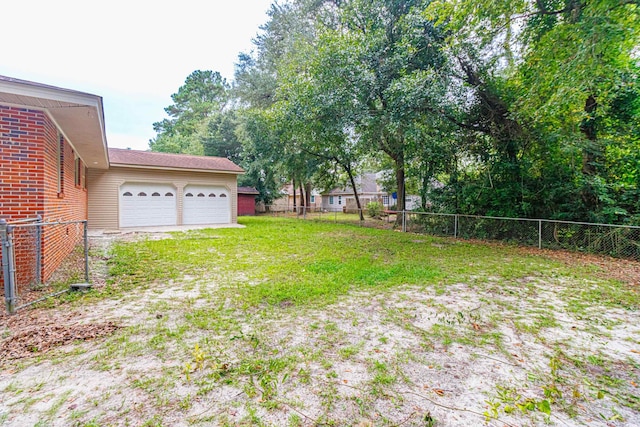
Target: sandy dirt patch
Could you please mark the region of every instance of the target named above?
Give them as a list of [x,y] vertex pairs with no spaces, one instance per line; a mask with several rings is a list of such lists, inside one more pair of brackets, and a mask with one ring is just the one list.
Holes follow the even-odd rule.
[[168,282],[119,298],[74,308],[26,311],[15,317],[0,319],[0,426],[126,426],[260,425],[269,426],[537,426],[633,426],[640,425],[640,313],[600,291],[608,285],[605,279],[581,280],[570,277],[543,278],[532,276],[509,281],[491,277],[435,288],[431,286],[401,286],[387,291],[351,292],[337,303],[325,307],[302,308],[287,304],[276,307],[241,308],[219,291],[221,278],[187,278]]

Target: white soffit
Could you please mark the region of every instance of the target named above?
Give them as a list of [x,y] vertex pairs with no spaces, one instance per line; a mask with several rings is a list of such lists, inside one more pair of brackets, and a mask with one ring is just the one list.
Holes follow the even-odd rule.
[[98,96],[76,91],[0,76],[0,103],[21,108],[28,108],[46,111],[67,138],[87,167],[92,168],[105,169],[109,167],[102,98]]

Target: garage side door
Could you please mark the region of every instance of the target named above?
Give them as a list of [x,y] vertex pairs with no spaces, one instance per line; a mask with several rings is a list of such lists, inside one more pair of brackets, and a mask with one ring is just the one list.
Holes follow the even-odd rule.
[[133,227],[156,226],[177,225],[177,215],[176,190],[172,185],[166,184],[130,183],[126,183],[121,186],[119,191],[120,209],[120,227]]
[[227,224],[231,222],[231,198],[227,189],[221,187],[199,186],[190,185],[185,187],[184,191],[183,212],[183,224],[187,225],[206,224]]

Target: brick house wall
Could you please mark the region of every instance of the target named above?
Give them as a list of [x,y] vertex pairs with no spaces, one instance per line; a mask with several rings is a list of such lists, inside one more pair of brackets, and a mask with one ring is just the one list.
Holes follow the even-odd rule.
[[[83,220],[87,218],[87,193],[80,178],[80,185],[76,185],[76,165],[81,173],[85,174],[85,168],[82,162],[76,163],[73,149],[69,143],[59,136],[58,130],[47,114],[41,111],[0,105],[0,217],[9,221],[41,216],[45,222]],[[73,248],[77,240],[74,235],[79,227],[44,227],[42,241],[43,270],[42,278],[45,282]],[[35,244],[32,229],[17,229],[15,233],[16,245],[17,283],[30,283],[34,277],[27,277],[35,270],[28,264],[34,262],[33,251]],[[60,188],[63,190],[59,193],[58,168],[62,163]]]

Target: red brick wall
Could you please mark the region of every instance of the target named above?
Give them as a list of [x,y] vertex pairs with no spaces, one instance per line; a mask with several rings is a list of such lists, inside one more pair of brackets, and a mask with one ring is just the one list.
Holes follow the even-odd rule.
[[[75,184],[75,154],[71,146],[64,140],[63,145],[63,154],[64,160],[62,192],[58,194],[58,186],[57,169],[59,161],[57,131],[55,127],[46,127],[47,138],[44,153],[44,168],[46,172],[44,178],[44,221],[49,222],[67,222],[87,219],[87,190],[80,185]],[[43,235],[43,280],[46,281],[65,258],[82,240],[82,226],[74,224],[69,225],[45,227]],[[81,173],[85,174],[84,165],[81,165]]]
[[[10,221],[26,218],[33,218],[44,213],[44,167],[42,156],[45,144],[45,124],[49,121],[43,112],[0,106],[0,218]],[[16,262],[16,278],[19,283],[31,283],[35,278],[35,259],[34,254],[36,242],[34,236],[34,229],[19,228],[14,231]]]
[[[0,105],[0,218],[10,221],[41,215],[45,221],[60,221],[83,220],[87,218],[87,197],[86,190],[75,185],[74,180],[75,157],[71,147],[65,140],[63,144],[64,156],[64,193],[58,194],[58,132],[54,124],[44,112]],[[80,227],[72,227],[71,232],[65,227],[45,227],[43,234],[43,280],[45,281],[73,248],[77,240],[74,235]],[[18,283],[30,282],[28,271],[34,270],[27,264],[33,262],[32,248],[27,245],[30,238],[16,234],[16,240],[20,239],[21,248],[16,245],[16,256],[18,276]]]
[[43,154],[46,136],[45,125],[50,120],[41,112],[25,109],[19,109],[0,105],[0,217],[9,220],[29,218],[44,214],[44,172]]
[[255,200],[256,196],[254,195],[242,194],[238,194],[238,216],[245,215],[243,216],[250,215],[255,215]]

